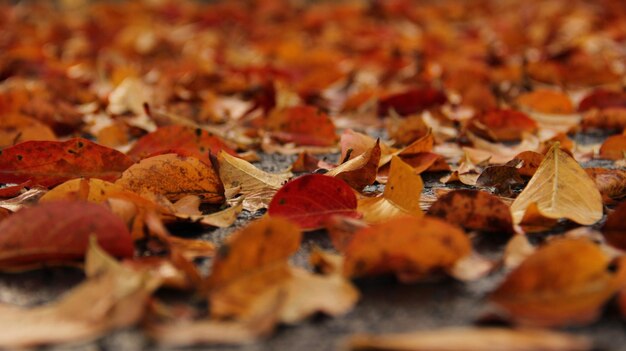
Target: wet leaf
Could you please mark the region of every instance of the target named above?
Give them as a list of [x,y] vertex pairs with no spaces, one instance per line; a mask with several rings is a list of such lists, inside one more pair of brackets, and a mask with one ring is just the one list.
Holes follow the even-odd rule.
[[450,270],[458,260],[470,254],[471,250],[471,244],[467,236],[460,228],[433,217],[400,217],[357,231],[344,250],[345,258],[344,275],[350,277],[359,277],[386,274],[394,274],[402,281],[413,281],[424,278],[436,272]]
[[90,235],[96,235],[99,245],[113,256],[124,257],[132,257],[134,249],[130,234],[124,222],[101,205],[80,201],[50,201],[31,208],[22,209],[0,223],[0,266],[6,268],[33,267],[82,259],[86,252]]
[[390,351],[437,351],[441,350],[490,351],[504,350],[517,351],[533,351],[537,350],[550,351],[584,351],[592,349],[592,342],[585,337],[535,329],[476,328],[449,328],[422,331],[400,334],[374,335],[354,335],[348,341],[347,350],[358,351],[366,350],[371,351],[381,350]]
[[513,232],[512,219],[508,206],[495,196],[483,191],[471,190],[454,190],[440,197],[429,209],[427,214],[431,216],[442,218],[448,223],[454,224],[462,227],[468,230],[476,230],[496,233],[509,234]]
[[363,218],[366,222],[373,223],[384,221],[397,216],[407,215],[422,216],[419,200],[423,187],[423,183],[421,178],[418,173],[396,156],[392,158],[389,178],[382,195],[375,197],[366,197],[358,200],[358,211],[363,213]]
[[296,223],[305,230],[309,230],[323,227],[324,223],[333,215],[340,215],[357,218],[361,215],[356,211],[357,205],[357,200],[353,190],[344,181],[328,176],[316,174],[311,174],[294,179],[283,186],[274,196],[268,207],[268,214],[273,217],[284,217]]
[[547,327],[587,324],[597,319],[601,308],[624,284],[624,272],[613,272],[608,269],[610,264],[609,259],[598,246],[589,240],[584,239],[559,239],[551,241],[539,249],[520,264],[491,295],[491,300],[506,311],[508,317],[517,324]]
[[515,224],[520,222],[526,210],[532,203],[536,203],[541,214],[550,218],[567,218],[577,223],[587,225],[592,224],[601,219],[603,215],[602,198],[594,183],[575,160],[555,144],[548,152],[538,169],[525,188],[512,204],[511,210]]
[[87,140],[78,138],[63,142],[49,141],[28,141],[2,150],[0,157],[0,183],[19,183],[31,180],[31,184],[49,187],[58,184],[70,179],[83,177],[103,179],[109,181],[113,181],[120,177],[123,172],[133,163],[128,157],[117,151],[91,142]]
[[192,157],[186,157],[173,154],[166,154],[148,158],[143,160],[127,169],[115,184],[123,188],[140,194],[151,193],[166,196],[170,201],[175,201],[187,195],[198,195],[203,202],[219,204],[224,202],[224,188],[215,170],[209,166]]

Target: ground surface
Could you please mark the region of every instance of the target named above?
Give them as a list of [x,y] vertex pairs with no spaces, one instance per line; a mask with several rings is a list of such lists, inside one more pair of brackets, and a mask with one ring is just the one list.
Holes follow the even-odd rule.
[[[316,317],[300,325],[283,327],[269,339],[260,343],[241,347],[207,347],[183,348],[187,350],[236,350],[245,351],[268,350],[293,350],[302,351],[335,350],[341,347],[343,339],[351,334],[361,332],[383,333],[388,332],[401,332],[452,326],[469,326],[488,311],[486,295],[496,287],[503,277],[503,271],[473,283],[460,283],[450,279],[404,286],[391,279],[384,278],[357,282],[362,297],[355,309],[346,316],[335,318]],[[22,305],[37,305],[53,300],[83,279],[82,270],[67,268],[49,268],[20,274],[0,274],[0,301]],[[571,328],[566,331],[591,337],[598,350],[626,350],[626,323],[617,313],[607,312],[599,322],[583,328]],[[45,350],[167,350],[154,345],[136,329],[118,331],[92,343],[72,346],[45,348]],[[331,243],[325,233],[320,231],[305,234],[303,245],[293,261],[300,265],[306,264],[309,250],[315,245],[331,249]],[[506,240],[483,239],[474,243],[480,253],[495,259],[502,253]],[[268,171],[276,172],[286,168],[293,159],[285,156],[265,156],[258,165]],[[235,228],[229,228],[194,234],[218,243],[224,240]],[[426,191],[432,191],[433,187],[444,186],[438,182],[440,174],[425,176]],[[244,212],[236,226],[244,225],[254,215]],[[188,233],[192,233],[188,227],[179,230]],[[578,142],[586,141],[579,138]]]

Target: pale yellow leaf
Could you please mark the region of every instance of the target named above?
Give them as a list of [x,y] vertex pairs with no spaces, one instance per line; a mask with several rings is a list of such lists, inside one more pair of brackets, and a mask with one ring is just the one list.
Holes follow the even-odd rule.
[[516,198],[511,206],[511,210],[515,224],[521,222],[528,207],[533,203],[537,203],[538,210],[544,216],[550,218],[566,218],[580,224],[587,225],[593,224],[602,218],[603,214],[602,198],[594,182],[574,159],[570,157],[567,153],[560,149],[559,144],[555,143],[546,155],[536,172],[520,195]]

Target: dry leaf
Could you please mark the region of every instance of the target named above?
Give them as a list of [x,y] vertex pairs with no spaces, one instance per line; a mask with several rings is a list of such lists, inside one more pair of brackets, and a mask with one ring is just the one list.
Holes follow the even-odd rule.
[[495,196],[483,191],[471,190],[454,190],[440,197],[429,209],[427,214],[436,217],[442,218],[448,223],[454,224],[463,227],[468,230],[478,230],[488,232],[507,234],[511,234],[513,231],[511,214],[508,206]]
[[255,211],[262,208],[266,208],[275,192],[292,177],[291,173],[272,174],[262,171],[246,161],[232,156],[224,152],[220,152],[218,156],[219,168],[219,175],[226,189],[237,189],[237,193],[244,195],[243,207],[250,211]]
[[398,216],[406,215],[419,216],[423,215],[420,207],[419,200],[424,185],[421,178],[418,173],[414,171],[412,167],[403,162],[400,158],[394,156],[391,161],[391,167],[389,173],[389,179],[381,196],[364,198],[359,199],[357,210],[363,213],[363,220],[369,223],[377,223]]
[[123,188],[140,194],[151,193],[163,195],[171,201],[175,201],[187,195],[198,195],[203,202],[219,204],[224,203],[224,188],[215,170],[193,157],[185,157],[174,154],[166,154],[148,158],[143,160],[127,169],[115,184]]
[[513,351],[585,351],[592,350],[592,342],[585,337],[543,330],[529,329],[481,328],[449,328],[415,332],[411,333],[379,335],[353,335],[347,343],[346,350],[357,351],[384,351],[451,351],[455,350],[474,351],[498,351],[502,350]]
[[622,199],[626,196],[626,170],[622,169],[587,168],[585,170],[589,176],[593,179],[602,196],[604,203],[611,204]]
[[400,217],[357,231],[344,250],[345,258],[344,275],[351,277],[359,277],[393,273],[402,281],[412,281],[421,279],[441,270],[451,270],[458,260],[470,254],[471,250],[471,244],[465,233],[459,228],[436,218],[425,217]]
[[381,154],[380,142],[377,140],[374,146],[362,154],[355,157],[332,169],[326,173],[326,175],[335,177],[344,181],[353,188],[360,191],[366,186],[371,184],[375,181]]
[[[0,305],[0,324],[4,331],[0,336],[0,348],[23,348],[44,345],[92,340],[112,330],[132,326],[140,321],[150,294],[160,284],[148,275],[124,267],[116,263],[111,263],[111,258],[107,256],[93,244],[87,255],[87,266],[98,267],[86,281],[74,288],[59,300],[43,306],[28,308]],[[107,258],[108,262],[94,262],[102,259]]]
[[609,259],[597,245],[585,238],[577,239],[564,238],[550,241],[522,262],[491,295],[491,300],[506,311],[508,318],[518,324],[544,327],[587,324],[597,319],[601,308],[626,282],[626,271],[623,267],[616,273],[608,269],[610,263]]
[[589,225],[594,223],[601,219],[603,215],[602,197],[592,180],[574,159],[561,149],[557,142],[548,152],[535,174],[531,179],[526,187],[513,203],[511,207],[514,223],[520,223],[528,207],[533,203],[537,203],[538,210],[543,215],[550,218],[567,218],[580,224]]

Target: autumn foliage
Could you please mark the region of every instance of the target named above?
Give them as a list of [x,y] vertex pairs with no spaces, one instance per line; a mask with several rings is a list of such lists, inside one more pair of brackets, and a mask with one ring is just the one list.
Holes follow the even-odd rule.
[[[341,318],[358,305],[361,284],[415,284],[416,290],[434,281],[458,284],[490,278],[499,279],[480,295],[490,302],[476,320],[494,318],[520,328],[462,328],[404,335],[352,337],[345,349],[589,350],[590,340],[544,329],[574,325],[585,326],[602,318],[606,308],[626,316],[626,105],[625,80],[626,10],[620,0],[558,2],[554,1],[281,1],[248,1],[12,2],[0,4],[0,270],[14,272],[62,265],[83,268],[86,279],[56,302],[27,308],[0,303],[0,348],[24,348],[96,339],[118,328],[136,327],[159,344],[174,346],[253,343],[271,335],[278,325],[303,323],[316,313]],[[162,288],[186,291],[194,300],[173,304],[154,292]],[[21,334],[15,325],[35,329]]]

